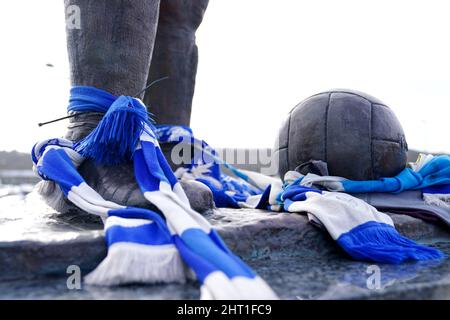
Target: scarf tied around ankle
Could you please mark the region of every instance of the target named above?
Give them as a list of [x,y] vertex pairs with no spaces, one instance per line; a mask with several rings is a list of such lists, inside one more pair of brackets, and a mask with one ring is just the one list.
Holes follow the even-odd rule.
[[[438,259],[444,256],[439,250],[418,244],[399,234],[391,218],[365,202],[352,196],[346,192],[384,186],[390,190],[393,180],[384,179],[363,184],[336,177],[307,176],[291,171],[286,174],[284,181],[255,172],[237,169],[221,159],[217,152],[204,141],[195,138],[190,128],[181,126],[153,125],[144,104],[138,99],[125,96],[116,97],[102,90],[91,87],[73,87],[69,103],[68,112],[102,112],[104,116],[96,128],[85,138],[74,143],[64,139],[51,139],[39,142],[33,147],[32,156],[35,171],[43,178],[57,183],[68,200],[86,212],[103,217],[108,254],[97,268],[85,277],[86,284],[113,285],[129,283],[157,283],[182,282],[194,276],[201,284],[201,298],[206,299],[277,299],[276,293],[242,261],[230,251],[206,219],[192,209],[179,180],[196,180],[208,186],[212,192],[217,207],[252,208],[293,213],[305,213],[312,223],[325,229],[342,249],[355,260],[397,264],[405,261]],[[135,177],[141,191],[146,199],[160,210],[161,214],[147,209],[123,206],[104,199],[84,181],[76,169],[87,157],[102,165],[114,165],[133,160]],[[173,173],[160,148],[160,143],[184,143],[193,146],[198,152],[187,162]],[[438,177],[426,185],[422,185],[425,196],[435,202],[448,201],[448,185],[441,185]],[[439,161],[438,166],[432,165],[446,179],[450,163]]]
[[[35,171],[43,178],[57,183],[68,200],[86,212],[99,216],[104,220],[105,236],[108,248],[107,257],[85,279],[85,283],[97,285],[115,285],[129,283],[155,283],[184,282],[189,278],[196,278],[201,284],[201,299],[277,299],[276,293],[238,257],[230,251],[206,219],[192,209],[184,191],[167,162],[160,148],[145,107],[138,99],[126,96],[116,97],[104,91],[90,87],[73,87],[71,93],[69,112],[105,112],[104,116],[98,125],[87,137],[76,143],[63,139],[51,139],[39,142],[33,147],[32,156]],[[162,212],[162,216],[152,210],[124,206],[106,200],[87,184],[76,169],[86,157],[103,164],[118,164],[133,159],[135,178],[145,198]]]

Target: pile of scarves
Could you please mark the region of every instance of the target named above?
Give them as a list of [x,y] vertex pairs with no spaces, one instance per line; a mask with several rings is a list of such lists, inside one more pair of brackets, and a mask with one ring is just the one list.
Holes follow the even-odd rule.
[[[312,223],[326,230],[331,236],[353,259],[358,260],[397,264],[410,260],[425,260],[442,258],[443,254],[438,250],[420,245],[400,235],[395,229],[394,224],[390,216],[378,210],[366,202],[354,196],[359,193],[376,192],[397,193],[407,190],[420,189],[423,193],[424,202],[450,210],[450,192],[446,192],[450,185],[450,156],[441,156],[421,155],[412,168],[406,168],[395,177],[371,181],[353,181],[339,177],[323,176],[311,173],[304,175],[296,171],[289,171],[284,178],[284,183],[278,178],[267,177],[259,173],[236,169],[217,157],[217,153],[203,141],[193,138],[191,129],[185,127],[169,126],[156,127],[157,138],[163,143],[181,143],[186,145],[193,144],[196,151],[193,155],[193,161],[178,169],[175,173],[179,179],[194,179],[203,183],[211,189],[217,207],[253,208],[306,214]],[[226,168],[231,174],[224,174],[220,168]]]
[[[425,260],[443,258],[439,250],[418,244],[400,235],[395,229],[392,219],[364,201],[352,195],[361,192],[398,192],[411,189],[421,190],[425,201],[431,205],[448,208],[450,196],[450,158],[446,156],[423,156],[415,165],[402,171],[398,176],[374,181],[352,181],[337,177],[322,176],[291,171],[281,180],[254,172],[239,170],[221,160],[216,151],[205,142],[194,137],[190,128],[179,126],[154,126],[149,119],[146,108],[140,100],[126,96],[116,97],[104,91],[91,87],[73,87],[68,112],[101,112],[105,114],[95,130],[84,139],[75,143],[64,139],[50,139],[39,142],[33,147],[32,156],[35,171],[44,179],[56,182],[67,199],[86,212],[99,216],[103,219],[108,252],[107,256],[94,271],[85,277],[86,284],[113,285],[131,283],[183,282],[193,277],[201,283],[201,297],[205,299],[276,299],[276,295],[267,284],[242,261],[230,251],[206,219],[192,209],[179,181],[194,180],[201,182],[211,189],[217,207],[253,208],[294,213],[305,213],[313,224],[325,229],[353,259],[385,263],[399,263],[409,260]],[[146,209],[123,206],[104,199],[84,181],[76,169],[88,157],[102,164],[119,164],[125,161],[133,161],[136,180],[145,198],[161,211],[157,212]],[[173,172],[160,149],[160,143],[184,144],[196,151],[180,168]]]

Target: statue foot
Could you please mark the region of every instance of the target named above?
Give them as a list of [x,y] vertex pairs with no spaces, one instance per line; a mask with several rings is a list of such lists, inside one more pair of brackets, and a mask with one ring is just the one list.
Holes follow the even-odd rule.
[[[132,162],[114,166],[104,166],[96,164],[91,159],[86,159],[80,166],[78,170],[88,184],[101,195],[104,199],[115,202],[122,205],[139,207],[151,209],[158,212],[159,210],[152,204],[145,199],[134,177],[134,170]],[[211,190],[202,183],[195,181],[181,181],[181,184],[190,202],[192,208],[198,212],[206,214],[214,208],[213,196]],[[55,183],[50,181],[41,181],[38,186],[38,191],[44,198],[49,206],[61,213],[65,213],[79,209],[64,197],[63,193]],[[65,137],[70,140],[77,141],[83,138],[93,130],[101,119],[102,115],[98,113],[84,113],[72,118],[71,118],[67,133]],[[164,147],[165,155],[170,154],[170,148]]]

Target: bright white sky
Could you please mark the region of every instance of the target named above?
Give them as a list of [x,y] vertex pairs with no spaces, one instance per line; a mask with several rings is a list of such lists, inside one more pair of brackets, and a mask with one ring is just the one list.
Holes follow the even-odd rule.
[[[290,109],[309,95],[332,88],[349,88],[364,91],[381,99],[393,109],[404,126],[409,147],[422,150],[450,152],[449,126],[450,112],[450,35],[449,2],[445,0],[365,0],[345,1],[325,0],[211,0],[204,21],[197,34],[200,58],[193,109],[192,126],[197,136],[218,147],[272,147],[280,123]],[[37,123],[65,115],[69,88],[68,67],[65,40],[63,1],[54,0],[2,1],[0,11],[0,84],[1,88],[0,129],[0,150],[13,150],[28,151],[37,139],[63,135],[67,121],[38,128]],[[45,67],[47,63],[54,64],[54,68]]]

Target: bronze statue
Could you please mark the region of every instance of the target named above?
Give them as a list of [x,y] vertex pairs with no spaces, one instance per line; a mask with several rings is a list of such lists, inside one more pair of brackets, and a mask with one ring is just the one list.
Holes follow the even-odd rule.
[[[158,124],[189,125],[198,59],[197,47],[195,43],[195,33],[201,22],[209,0],[65,0],[65,11],[75,6],[80,15],[79,28],[66,27],[71,84],[75,86],[93,86],[116,95],[127,95],[134,96],[151,82],[163,77],[169,77],[139,96],[146,104]],[[131,163],[115,166],[100,166],[87,159],[79,168],[87,183],[92,186],[106,199],[125,205],[148,206],[148,202],[143,197],[135,181]],[[102,113],[79,113],[71,118],[66,138],[77,142],[90,133],[102,118]],[[193,182],[183,185],[194,209],[202,211],[213,206],[212,197],[208,188],[199,183]],[[52,207],[62,212],[74,207],[55,189],[54,183],[43,182],[40,187],[40,191]],[[170,152],[170,146],[161,146],[167,157]]]

